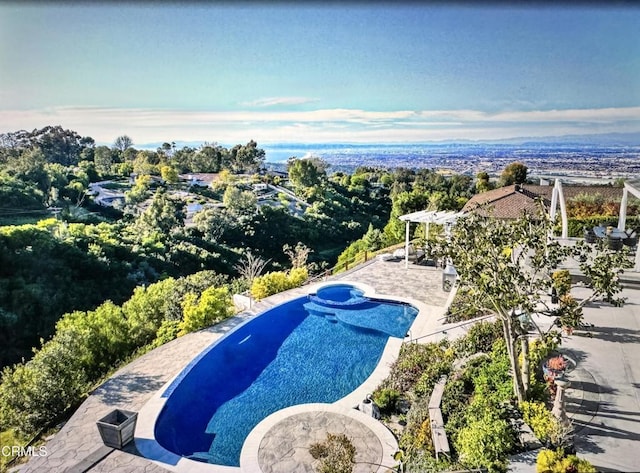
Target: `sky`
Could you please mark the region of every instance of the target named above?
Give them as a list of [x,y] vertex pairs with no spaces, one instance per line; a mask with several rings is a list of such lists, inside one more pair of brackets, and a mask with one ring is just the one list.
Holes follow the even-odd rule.
[[640,7],[625,5],[539,3],[524,7],[500,3],[291,3],[135,3],[0,3],[0,133],[57,124],[103,143],[112,143],[116,137],[127,133],[136,144],[177,141],[285,143],[370,143],[480,140],[640,131]]

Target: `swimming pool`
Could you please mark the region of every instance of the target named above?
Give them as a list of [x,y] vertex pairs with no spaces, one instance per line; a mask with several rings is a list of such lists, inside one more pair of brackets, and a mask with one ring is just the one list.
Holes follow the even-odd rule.
[[212,345],[183,371],[162,395],[167,399],[155,425],[155,438],[160,445],[171,452],[194,460],[221,465],[237,466],[244,439],[257,424],[272,413],[290,406],[306,403],[332,403],[349,394],[367,379],[376,367],[389,337],[403,338],[418,312],[412,305],[365,298],[362,292],[353,286],[341,284],[327,286],[313,295],[300,297],[266,311]]

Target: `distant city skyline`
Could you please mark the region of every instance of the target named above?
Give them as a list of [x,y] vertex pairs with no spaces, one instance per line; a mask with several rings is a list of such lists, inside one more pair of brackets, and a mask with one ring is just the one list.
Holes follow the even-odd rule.
[[374,143],[483,140],[609,133],[640,133],[640,7],[595,4],[512,6],[499,3],[478,4],[364,3],[322,5],[318,3],[104,3],[34,3],[0,3],[0,133],[57,124],[106,143],[125,133],[137,143],[184,141],[283,143]]

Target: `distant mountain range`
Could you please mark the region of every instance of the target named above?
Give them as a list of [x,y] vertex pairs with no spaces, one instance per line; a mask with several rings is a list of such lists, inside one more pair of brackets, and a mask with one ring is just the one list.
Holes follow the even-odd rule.
[[[267,151],[273,151],[294,150],[298,151],[307,150],[311,151],[332,150],[350,148],[360,149],[365,148],[390,148],[409,147],[413,148],[422,147],[451,148],[483,146],[525,146],[529,147],[566,146],[577,146],[600,147],[619,146],[623,147],[634,146],[640,146],[640,133],[605,133],[607,134],[554,136],[540,137],[523,137],[499,140],[469,140],[410,142],[380,143],[258,143],[258,145]],[[186,146],[196,148],[202,145],[205,141],[174,141],[175,147],[179,149]],[[154,142],[152,143],[136,144],[135,147],[141,149],[156,149],[162,146],[163,142]],[[238,143],[227,144],[219,143],[226,147],[231,147]],[[253,138],[249,136],[247,140]]]

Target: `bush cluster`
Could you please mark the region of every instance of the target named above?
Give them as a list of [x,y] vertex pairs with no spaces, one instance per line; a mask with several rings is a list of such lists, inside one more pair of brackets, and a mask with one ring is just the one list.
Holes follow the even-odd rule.
[[131,298],[120,307],[109,300],[92,311],[77,311],[66,314],[57,322],[55,335],[48,341],[44,341],[31,360],[3,369],[0,387],[0,424],[7,428],[13,428],[19,435],[29,438],[60,419],[70,408],[78,404],[90,388],[115,366],[126,360],[135,352],[145,346],[154,347],[183,334],[217,322],[231,315],[232,302],[226,287],[213,287],[210,283],[220,283],[220,278],[214,273],[206,271],[176,280],[171,278],[149,286],[137,288]]
[[596,473],[596,468],[587,460],[578,458],[576,455],[566,455],[563,449],[552,450],[544,449],[538,453],[536,465],[536,473]]
[[400,396],[400,392],[394,389],[381,388],[374,391],[372,396],[373,400],[383,413],[388,413],[394,411]]
[[531,401],[525,401],[519,404],[525,423],[531,427],[535,436],[544,444],[550,441],[554,430],[556,428],[557,420],[546,407],[543,402]]
[[301,286],[308,278],[308,273],[306,268],[293,268],[287,273],[281,271],[268,273],[262,276],[255,278],[250,289],[251,294],[257,301],[274,294],[290,289]]
[[[424,344],[404,344],[398,359],[393,365],[389,376],[375,393],[383,403],[397,391],[400,396],[414,399],[406,417],[406,424],[399,441],[403,456],[404,465],[411,471],[438,471],[444,467],[467,468],[486,468],[493,471],[503,470],[506,464],[506,457],[515,447],[516,435],[509,421],[512,412],[507,408],[513,396],[509,364],[500,323],[483,323],[474,324],[466,336],[454,342],[449,346],[448,342]],[[428,406],[429,398],[436,382],[444,374],[450,374],[442,399],[441,407],[450,444],[458,456],[458,461],[443,463],[435,460]],[[488,352],[487,357],[470,359],[463,371],[451,373],[453,360],[467,356],[479,351]]]
[[[446,430],[462,464],[471,468],[485,468],[498,471],[504,468],[507,454],[513,450],[515,443],[515,434],[508,420],[510,416],[508,404],[513,395],[509,371],[509,364],[503,339],[496,339],[493,344],[489,357],[475,359],[466,366],[463,372],[450,381],[445,388],[442,403],[442,408],[446,423]],[[482,447],[486,444],[492,447]]]
[[383,383],[382,387],[389,388],[402,392],[414,391],[418,395],[428,395],[437,381],[442,375],[450,372],[453,359],[453,352],[447,349],[446,343],[412,344],[403,344],[398,358],[392,366],[390,375]]
[[428,398],[421,398],[413,403],[407,414],[406,426],[399,441],[399,445],[409,459],[427,453],[432,457],[435,452],[432,437],[431,424],[428,409]]
[[485,311],[478,309],[475,301],[467,288],[462,288],[457,292],[453,301],[447,311],[446,318],[446,323],[454,323],[473,319],[487,314]]
[[502,324],[498,321],[494,322],[481,322],[473,324],[465,336],[454,341],[451,346],[455,352],[457,358],[461,358],[478,353],[487,353],[491,351],[494,342],[498,339],[502,337],[503,331]]

